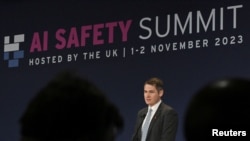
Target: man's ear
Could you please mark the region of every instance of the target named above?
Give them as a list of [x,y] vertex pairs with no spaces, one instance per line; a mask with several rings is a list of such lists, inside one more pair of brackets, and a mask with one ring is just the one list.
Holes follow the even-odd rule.
[[159,93],[160,97],[162,97],[164,93],[164,90],[160,90]]

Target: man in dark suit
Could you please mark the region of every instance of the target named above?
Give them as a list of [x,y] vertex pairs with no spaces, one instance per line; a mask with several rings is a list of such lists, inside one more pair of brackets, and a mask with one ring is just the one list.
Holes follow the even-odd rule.
[[[144,99],[148,107],[142,109],[138,112],[137,119],[135,127],[135,130],[132,139],[132,141],[174,141],[175,139],[178,123],[178,116],[174,109],[168,105],[163,102],[162,103],[161,96],[162,98],[164,92],[163,87],[163,81],[158,78],[152,78],[148,80],[147,80],[144,85]],[[150,127],[144,127],[148,125]],[[149,123],[148,121],[147,119],[149,119]]]

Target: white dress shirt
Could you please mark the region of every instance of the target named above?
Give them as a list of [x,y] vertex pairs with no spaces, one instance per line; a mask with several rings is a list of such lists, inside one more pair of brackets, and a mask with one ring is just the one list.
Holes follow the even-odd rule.
[[[148,106],[148,110],[149,112],[149,109],[152,109],[151,117],[150,118],[150,123],[151,121],[154,116],[154,115],[156,112],[161,102],[161,100],[159,101],[154,105],[152,106]],[[144,126],[145,121],[146,117],[145,116],[143,123]],[[147,115],[146,115],[147,117],[148,113],[147,111]]]

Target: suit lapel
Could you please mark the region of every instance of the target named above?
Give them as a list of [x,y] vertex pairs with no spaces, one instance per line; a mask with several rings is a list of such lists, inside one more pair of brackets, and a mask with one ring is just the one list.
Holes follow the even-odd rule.
[[150,125],[148,131],[148,135],[149,135],[151,131],[153,126],[155,123],[159,118],[161,111],[162,107],[162,103],[161,103],[158,108],[156,112],[152,118],[151,123],[150,121]]
[[141,117],[139,121],[139,125],[138,123],[139,127],[137,128],[141,128],[142,125],[147,113],[148,109],[149,108],[145,108],[142,112],[140,116]]
[[140,113],[139,117],[140,116],[138,121],[137,128],[137,134],[140,140],[142,139],[140,139],[141,137],[141,131],[142,125],[147,113],[148,109],[149,108],[147,108],[143,109],[144,110]]

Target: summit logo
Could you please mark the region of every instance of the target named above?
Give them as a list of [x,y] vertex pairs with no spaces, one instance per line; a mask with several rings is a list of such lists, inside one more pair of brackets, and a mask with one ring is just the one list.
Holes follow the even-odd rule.
[[20,49],[20,45],[25,39],[25,35],[23,34],[19,34],[17,35],[13,35],[15,36],[11,38],[10,36],[5,36],[4,39],[4,60],[7,61],[9,69],[10,68],[19,67],[19,59],[25,58],[24,57],[24,50],[22,50]]

